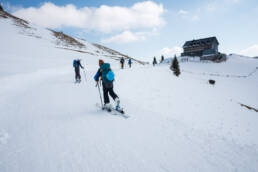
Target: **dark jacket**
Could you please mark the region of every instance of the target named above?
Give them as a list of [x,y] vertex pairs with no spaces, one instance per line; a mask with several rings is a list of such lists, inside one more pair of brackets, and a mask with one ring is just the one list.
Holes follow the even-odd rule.
[[83,68],[83,67],[80,62],[80,60],[77,60],[75,64],[75,68],[79,69],[80,67]]

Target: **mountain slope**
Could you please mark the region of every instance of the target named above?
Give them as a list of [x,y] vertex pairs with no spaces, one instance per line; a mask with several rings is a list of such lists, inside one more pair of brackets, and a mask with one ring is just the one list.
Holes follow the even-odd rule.
[[[26,55],[27,62],[23,60],[22,65],[24,67],[28,70],[32,67],[25,64],[31,60],[33,61],[37,61],[36,65],[42,65],[42,67],[51,66],[58,66],[58,63],[67,63],[67,61],[63,61],[60,59],[69,59],[71,64],[72,58],[82,58],[89,55],[94,57],[90,60],[98,60],[98,58],[102,58],[113,61],[112,59],[118,60],[122,57],[126,58],[130,58],[113,50],[111,53],[105,49],[97,47],[96,45],[90,43],[85,40],[74,38],[64,34],[64,33],[46,29],[36,26],[22,19],[16,17],[0,9],[0,14],[1,40],[0,45],[3,52],[1,56],[2,63],[1,64],[4,69],[15,60],[23,59],[18,57],[12,57],[12,51],[16,50],[18,54]],[[63,52],[64,50],[67,52],[64,57],[58,58],[61,57],[55,53]],[[44,61],[40,62],[40,60],[46,59],[50,58],[53,64],[46,64],[49,60]],[[143,62],[133,59],[134,62],[144,64]],[[26,52],[26,54],[19,53],[19,51]],[[13,66],[13,68],[18,69],[18,66]],[[10,60],[5,64],[6,59]],[[72,54],[76,54],[75,56],[71,57]],[[11,57],[3,57],[7,55]],[[58,48],[60,50],[55,50]],[[3,72],[0,73],[3,75]]]

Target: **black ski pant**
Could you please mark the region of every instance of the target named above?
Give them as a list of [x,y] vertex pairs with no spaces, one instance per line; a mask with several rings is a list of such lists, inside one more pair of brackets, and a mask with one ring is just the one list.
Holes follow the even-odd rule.
[[107,83],[104,82],[102,83],[103,87],[104,102],[106,104],[110,102],[109,98],[109,94],[113,99],[114,100],[118,97],[114,91],[113,88],[113,82]]
[[81,80],[80,71],[80,69],[79,68],[75,68],[75,80],[78,81],[76,80]]

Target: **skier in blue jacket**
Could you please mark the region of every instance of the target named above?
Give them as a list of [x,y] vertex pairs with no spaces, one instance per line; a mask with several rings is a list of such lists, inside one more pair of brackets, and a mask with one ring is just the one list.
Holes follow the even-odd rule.
[[108,63],[104,63],[104,61],[103,60],[99,60],[99,68],[97,72],[94,77],[94,79],[97,83],[98,85],[99,79],[100,77],[102,81],[103,90],[104,100],[104,108],[111,110],[111,105],[109,99],[109,95],[111,96],[116,103],[116,109],[119,110],[120,108],[119,103],[120,105],[120,100],[116,93],[114,92],[113,87],[114,75],[110,67],[110,64]]
[[128,60],[128,64],[131,69],[131,67],[132,62],[131,58]]
[[80,68],[84,69],[85,68],[81,65],[80,60],[81,59],[77,59],[73,61],[73,66],[75,70],[75,81],[76,83],[80,83],[81,81]]

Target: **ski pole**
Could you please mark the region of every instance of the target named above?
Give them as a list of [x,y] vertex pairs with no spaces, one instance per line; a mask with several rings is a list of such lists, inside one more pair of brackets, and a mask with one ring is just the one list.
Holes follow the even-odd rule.
[[83,61],[82,61],[84,69],[83,67],[84,78],[85,76],[85,82],[87,82],[85,70],[84,71],[85,65]]
[[100,89],[99,82],[97,82],[97,85],[100,97],[101,103],[102,108],[104,108],[102,100],[102,98]]
[[87,82],[85,70],[83,70],[84,75],[85,79],[85,82]]

